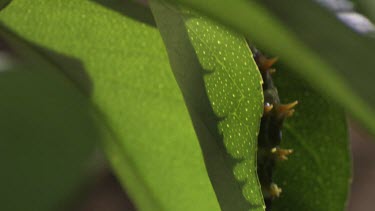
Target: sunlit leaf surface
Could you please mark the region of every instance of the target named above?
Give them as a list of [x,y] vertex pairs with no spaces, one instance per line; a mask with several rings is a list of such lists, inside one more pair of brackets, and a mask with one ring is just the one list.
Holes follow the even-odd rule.
[[[243,37],[207,19],[186,11],[181,12],[162,2],[154,2],[152,5],[154,13],[167,47],[173,70],[183,92],[192,116],[193,122],[198,126],[202,121],[204,125],[214,124],[208,127],[204,128],[196,126],[197,133],[211,133],[212,139],[207,140],[207,136],[201,136],[201,143],[207,141],[214,142],[220,146],[224,144],[223,150],[231,155],[229,159],[224,153],[224,165],[228,165],[227,172],[212,171],[210,175],[223,210],[263,210],[264,205],[256,171],[256,159],[257,137],[261,117],[263,110],[263,97],[261,89],[262,80],[247,43]],[[218,174],[229,174],[230,181],[217,181],[216,177],[222,177]],[[229,198],[235,194],[238,198],[230,204]],[[222,183],[233,184],[221,193],[224,188]],[[209,131],[210,127],[217,128],[221,136],[217,136],[217,130]],[[238,184],[230,183],[234,177]],[[205,101],[204,97],[209,98],[209,106]],[[249,202],[244,204],[243,196]],[[217,121],[210,121],[216,117]],[[242,197],[237,193],[242,192]],[[199,104],[208,106],[199,106]]]
[[[98,121],[105,125],[101,128],[108,157],[127,191],[136,204],[139,210],[172,210],[220,210],[205,168],[199,145],[182,98],[171,72],[163,44],[159,34],[147,17],[138,17],[136,12],[144,8],[130,2],[116,1],[89,1],[39,0],[31,2],[26,0],[13,0],[0,14],[0,20],[11,30],[19,36],[35,45],[46,59],[57,65],[62,77],[68,76],[93,103],[97,114]],[[65,55],[80,61],[81,68],[58,56],[49,54],[46,49]],[[81,76],[86,74],[88,83]]]

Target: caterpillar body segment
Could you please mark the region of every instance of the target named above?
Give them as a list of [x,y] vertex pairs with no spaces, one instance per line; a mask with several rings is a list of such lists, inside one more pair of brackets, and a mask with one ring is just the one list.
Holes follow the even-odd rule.
[[264,112],[261,121],[260,131],[258,137],[257,167],[258,175],[266,205],[266,210],[270,210],[272,200],[279,197],[282,193],[282,189],[272,181],[273,172],[276,164],[276,162],[288,160],[288,157],[293,153],[293,149],[283,149],[279,147],[282,139],[282,126],[285,119],[292,116],[295,111],[294,109],[298,102],[296,101],[286,104],[281,104],[277,89],[272,79],[272,74],[276,73],[276,69],[272,68],[278,58],[268,58],[254,47],[251,47],[252,52],[263,79],[264,107]]

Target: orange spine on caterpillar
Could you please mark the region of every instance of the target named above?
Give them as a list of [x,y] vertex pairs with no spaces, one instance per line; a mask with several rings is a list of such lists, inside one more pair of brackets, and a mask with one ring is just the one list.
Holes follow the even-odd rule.
[[282,137],[282,126],[285,118],[292,116],[294,112],[294,107],[298,104],[298,100],[288,104],[281,104],[277,89],[272,79],[272,75],[277,71],[272,67],[277,60],[277,58],[268,58],[255,48],[251,48],[256,62],[263,79],[264,107],[264,112],[261,121],[261,125],[258,139],[257,168],[258,174],[267,208],[268,211],[270,209],[271,201],[275,198],[279,197],[282,191],[272,180],[272,177],[276,162],[287,160],[289,155],[294,151],[291,149],[283,149],[279,147]]

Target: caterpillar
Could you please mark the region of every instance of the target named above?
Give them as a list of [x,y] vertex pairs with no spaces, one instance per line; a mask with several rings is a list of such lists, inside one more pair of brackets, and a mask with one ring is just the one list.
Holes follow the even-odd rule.
[[282,189],[272,181],[273,172],[277,161],[288,160],[288,155],[292,154],[293,150],[291,149],[283,149],[279,147],[282,137],[282,126],[285,118],[292,116],[295,110],[293,108],[298,104],[298,100],[288,104],[281,104],[277,89],[272,79],[272,75],[276,70],[272,67],[277,60],[277,58],[268,58],[254,47],[251,47],[254,59],[262,76],[263,82],[262,86],[264,95],[264,112],[261,121],[260,131],[258,137],[257,168],[258,175],[267,209],[265,210],[270,210],[272,200],[280,196]]

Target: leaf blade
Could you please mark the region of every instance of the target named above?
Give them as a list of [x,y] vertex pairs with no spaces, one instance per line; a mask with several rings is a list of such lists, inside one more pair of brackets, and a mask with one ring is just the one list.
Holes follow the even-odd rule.
[[[260,120],[263,108],[262,104],[263,98],[261,88],[261,77],[244,38],[207,19],[198,16],[187,11],[182,12],[162,1],[152,1],[151,6],[168,51],[172,69],[183,93],[204,152],[208,142],[220,146],[214,160],[223,162],[221,169],[210,167],[216,165],[210,161],[212,154],[205,155],[207,168],[222,210],[263,210],[264,204],[256,172],[256,146]],[[203,123],[207,127],[200,127]]]
[[352,180],[349,140],[346,118],[344,113],[340,107],[330,99],[323,96],[310,87],[307,83],[292,72],[280,67],[275,79],[275,83],[278,87],[281,99],[288,102],[298,99],[299,104],[294,115],[285,122],[283,130],[283,139],[281,147],[286,148],[292,148],[295,152],[289,157],[288,161],[279,163],[275,169],[274,180],[280,185],[283,190],[282,195],[279,199],[275,200],[272,210],[298,209],[313,210],[345,210]]
[[[107,129],[103,128],[106,137],[115,138],[116,144],[107,140],[104,144],[111,159],[120,179],[140,210],[205,210],[219,210],[218,205],[205,169],[201,152],[182,99],[170,71],[167,58],[158,32],[152,27],[124,14],[113,11],[93,1],[37,1],[30,5],[28,1],[15,0],[0,13],[0,18],[7,26],[25,39],[40,46],[80,59],[93,85],[89,98],[97,109],[98,120],[107,123]],[[62,72],[70,66],[57,57],[49,58],[60,65]],[[122,4],[117,1],[111,1],[115,5]],[[129,173],[124,170],[131,170],[134,174]],[[119,145],[121,151],[115,151]],[[54,12],[57,7],[59,12]]]

